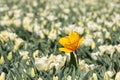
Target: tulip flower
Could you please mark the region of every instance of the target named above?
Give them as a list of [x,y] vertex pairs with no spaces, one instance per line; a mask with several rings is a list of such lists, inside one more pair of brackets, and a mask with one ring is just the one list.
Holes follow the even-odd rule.
[[59,39],[59,43],[63,46],[63,48],[59,48],[60,51],[63,51],[69,53],[74,51],[79,47],[81,43],[84,39],[83,36],[81,39],[78,33],[76,32],[74,32],[72,33],[68,36],[63,37]]

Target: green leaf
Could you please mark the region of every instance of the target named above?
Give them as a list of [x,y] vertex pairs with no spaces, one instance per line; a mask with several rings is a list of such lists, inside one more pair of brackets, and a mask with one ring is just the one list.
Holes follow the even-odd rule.
[[70,63],[69,67],[73,66],[71,65],[75,66],[76,70],[77,68],[77,64],[75,55],[72,51],[72,53],[70,53]]

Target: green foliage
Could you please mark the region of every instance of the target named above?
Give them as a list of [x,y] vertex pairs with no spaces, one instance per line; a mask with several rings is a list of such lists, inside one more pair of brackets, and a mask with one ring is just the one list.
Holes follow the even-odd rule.
[[[53,76],[57,76],[59,80],[70,80],[69,76],[73,80],[88,80],[92,77],[93,80],[93,72],[97,75],[98,80],[103,80],[106,72],[111,70],[114,74],[108,78],[111,79],[115,79],[116,75],[120,70],[120,33],[120,1],[118,0],[62,0],[57,0],[59,1],[51,0],[20,0],[22,1],[16,0],[0,0],[0,75],[3,71],[5,74],[5,80],[38,80],[39,77],[45,80],[53,80]],[[84,32],[80,35],[85,37],[90,35],[93,37],[88,39],[87,44],[83,43],[75,53],[71,52],[69,57],[66,58],[65,63],[59,70],[55,66],[47,70],[39,71],[36,66],[35,62],[35,58],[50,57],[52,53],[54,55],[59,55],[65,56],[70,53],[63,53],[59,51],[60,43],[59,45],[58,41],[60,37],[68,35],[69,30],[71,25],[73,25],[84,28]],[[102,52],[99,47],[106,45],[107,50]],[[54,36],[51,38],[50,34],[55,32],[57,37],[53,40]],[[90,47],[94,44],[89,45],[90,41],[91,39],[95,44],[94,48]],[[92,55],[97,52],[100,53],[94,58],[98,57],[95,60]],[[8,60],[8,56],[11,51],[12,55],[12,59]],[[94,36],[98,33],[96,32],[101,32],[101,35]],[[33,68],[34,69],[34,73],[31,72]],[[30,76],[35,73],[34,77]],[[68,28],[68,32],[64,29]],[[34,54],[38,49],[38,53]],[[91,65],[95,65],[91,67]],[[110,45],[110,49],[108,47],[109,47]],[[111,47],[112,45],[112,50]],[[50,63],[49,66],[50,68]]]

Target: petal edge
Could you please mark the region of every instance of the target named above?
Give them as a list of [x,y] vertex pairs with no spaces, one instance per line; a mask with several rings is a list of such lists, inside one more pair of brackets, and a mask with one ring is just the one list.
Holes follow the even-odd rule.
[[65,48],[59,48],[60,51],[69,52],[67,53],[72,52],[74,52],[72,50]]

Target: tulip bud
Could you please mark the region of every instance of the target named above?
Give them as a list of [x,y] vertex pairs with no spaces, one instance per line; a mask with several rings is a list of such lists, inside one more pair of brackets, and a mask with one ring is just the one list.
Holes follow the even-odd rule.
[[57,36],[56,32],[50,32],[50,34],[48,36],[49,39],[53,41],[57,38]]
[[1,56],[0,60],[0,64],[4,64],[5,61],[3,56]]
[[31,77],[35,77],[35,72],[33,67],[31,70]]
[[17,78],[15,77],[12,78],[15,80],[17,80]]
[[110,78],[114,76],[115,72],[116,71],[108,71],[104,73],[107,74]]
[[90,33],[89,29],[86,29],[86,34],[89,35]]
[[92,41],[91,48],[92,49],[96,48],[94,47],[96,46],[94,41]]
[[118,72],[115,77],[115,80],[120,80],[120,72]]
[[69,75],[67,78],[67,80],[72,80],[72,77]]
[[114,31],[116,31],[116,27],[115,26],[111,29]]
[[53,79],[54,80],[58,80],[58,76],[54,76]]
[[43,80],[40,76],[38,79],[39,80]]
[[29,65],[30,64],[28,60],[26,63],[26,65]]
[[109,80],[109,77],[107,73],[105,73],[104,76],[104,80]]
[[39,50],[37,50],[33,52],[33,56],[34,58],[38,56]]
[[107,39],[111,39],[110,33],[108,32],[106,32],[105,37]]
[[18,50],[19,48],[24,42],[21,38],[16,38],[15,40],[14,51]]
[[7,58],[9,60],[13,59],[12,58],[12,52],[9,52]]
[[41,39],[44,39],[45,37],[46,36],[42,33],[39,35]]
[[98,80],[98,78],[96,74],[97,73],[93,73],[93,80]]
[[90,77],[90,80],[98,80],[98,78],[96,74],[97,73],[93,73],[92,77]]
[[0,76],[0,80],[5,80],[5,73],[3,71]]

